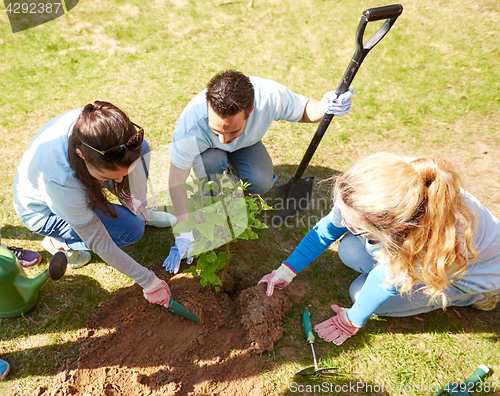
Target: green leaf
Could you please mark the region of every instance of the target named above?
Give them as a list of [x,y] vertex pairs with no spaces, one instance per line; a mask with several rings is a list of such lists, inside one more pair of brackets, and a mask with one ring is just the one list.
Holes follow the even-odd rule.
[[217,254],[213,251],[212,251],[206,255],[206,260],[211,263],[216,260],[217,260]]
[[252,226],[256,228],[257,229],[266,229],[268,228],[266,224],[258,220],[255,220]]
[[244,231],[239,235],[238,236],[239,239],[248,240],[249,238],[249,237],[246,230]]
[[190,273],[194,276],[199,276],[198,270],[197,270],[195,266],[192,266],[182,272],[185,273]]
[[202,197],[203,205],[202,207],[205,208],[212,205],[216,204],[217,201],[218,203],[218,196],[211,196],[207,195]]
[[207,260],[207,255],[206,253],[202,253],[199,257],[197,261],[197,266],[196,264],[197,269],[201,270],[206,268],[209,264]]
[[218,256],[217,265],[217,266],[216,270],[220,270],[224,268],[226,264],[227,260],[226,259],[227,255],[226,252],[220,252]]
[[205,189],[211,190],[215,192],[219,192],[219,185],[214,181],[210,181],[205,184]]
[[201,276],[209,282],[214,285],[222,285],[222,283],[220,279],[215,273],[206,271],[202,271]]
[[203,184],[203,180],[201,180],[195,177],[192,177],[192,179],[193,183],[197,186],[201,186]]
[[185,203],[186,207],[189,213],[190,212],[195,212],[199,207],[199,205],[194,201],[196,200],[191,199],[187,199]]
[[220,287],[216,286],[214,286],[214,289],[217,291],[215,292],[220,292]]
[[189,232],[193,230],[193,226],[192,222],[184,220],[182,220],[173,226],[173,232],[178,233]]
[[181,187],[186,190],[194,193],[194,190],[192,186],[186,183],[181,183]]
[[206,239],[202,239],[204,240],[197,240],[193,246],[193,250],[192,254],[194,255],[198,255],[203,253],[206,252],[206,247],[207,243]]
[[206,286],[208,282],[207,281],[207,280],[203,278],[200,280],[200,284],[204,287]]
[[199,223],[196,227],[197,230],[210,241],[213,241],[214,237],[214,225],[207,222],[203,223]]
[[249,238],[252,239],[258,239],[258,235],[253,231],[249,229],[247,229],[246,232]]

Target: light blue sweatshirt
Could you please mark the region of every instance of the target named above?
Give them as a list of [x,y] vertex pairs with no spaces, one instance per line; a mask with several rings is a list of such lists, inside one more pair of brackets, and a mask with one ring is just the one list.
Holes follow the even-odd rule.
[[[475,294],[500,289],[500,221],[490,212],[471,194],[461,189],[462,195],[469,210],[474,217],[473,244],[478,253],[477,257],[469,262],[465,276],[452,284],[466,293]],[[341,223],[342,217],[336,203],[330,213],[319,221],[316,225],[304,238],[285,262],[292,269],[297,273],[301,271],[328,248],[332,244],[348,231]],[[385,283],[387,263],[380,263],[370,272],[357,300],[353,306],[347,312],[348,319],[363,326],[366,321],[387,299],[397,294],[396,286]],[[382,243],[374,244],[369,243],[368,239],[359,237],[364,245],[368,253],[375,258],[382,247]]]

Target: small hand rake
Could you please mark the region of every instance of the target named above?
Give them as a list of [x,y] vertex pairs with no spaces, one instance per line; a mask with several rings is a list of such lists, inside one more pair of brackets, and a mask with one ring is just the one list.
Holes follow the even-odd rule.
[[337,373],[330,370],[340,369],[337,367],[318,368],[316,357],[313,345],[314,343],[315,337],[312,331],[312,326],[310,318],[310,313],[306,310],[303,314],[303,326],[308,342],[311,346],[313,357],[314,362],[314,366],[310,366],[303,369],[296,373],[296,375],[319,375],[326,376],[337,375]]

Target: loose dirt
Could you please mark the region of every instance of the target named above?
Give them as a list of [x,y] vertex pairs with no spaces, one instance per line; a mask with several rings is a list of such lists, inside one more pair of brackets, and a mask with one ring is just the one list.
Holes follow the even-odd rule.
[[265,295],[265,284],[245,289],[232,299],[228,294],[201,287],[198,280],[187,274],[173,276],[169,281],[173,299],[197,315],[203,321],[201,325],[181,317],[160,306],[148,303],[143,297],[141,287],[135,285],[118,290],[112,298],[102,303],[97,312],[89,317],[85,327],[79,331],[80,355],[76,361],[68,361],[65,368],[59,373],[43,396],[90,395],[122,396],[171,395],[267,395],[273,387],[259,373],[262,352],[273,351],[283,332],[282,322],[292,303],[301,300],[305,291],[298,282],[285,292],[276,291],[271,299]]

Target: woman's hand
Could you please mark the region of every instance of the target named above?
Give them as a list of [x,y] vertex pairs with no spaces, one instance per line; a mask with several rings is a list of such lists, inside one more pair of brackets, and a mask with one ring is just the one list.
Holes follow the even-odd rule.
[[270,274],[264,276],[258,283],[258,284],[266,282],[267,284],[266,296],[272,296],[275,288],[280,290],[289,285],[293,279],[296,275],[295,271],[292,270],[289,266],[284,263],[283,262],[277,270],[273,270]]
[[170,303],[171,293],[169,288],[166,282],[162,280],[155,276],[153,282],[147,287],[143,289],[143,293],[145,298],[151,303],[158,304],[168,308]]
[[336,345],[340,345],[348,338],[356,334],[361,327],[353,324],[346,315],[347,309],[339,307],[333,303],[330,307],[337,315],[315,326],[314,329],[318,334],[318,336],[328,342],[332,342]]

